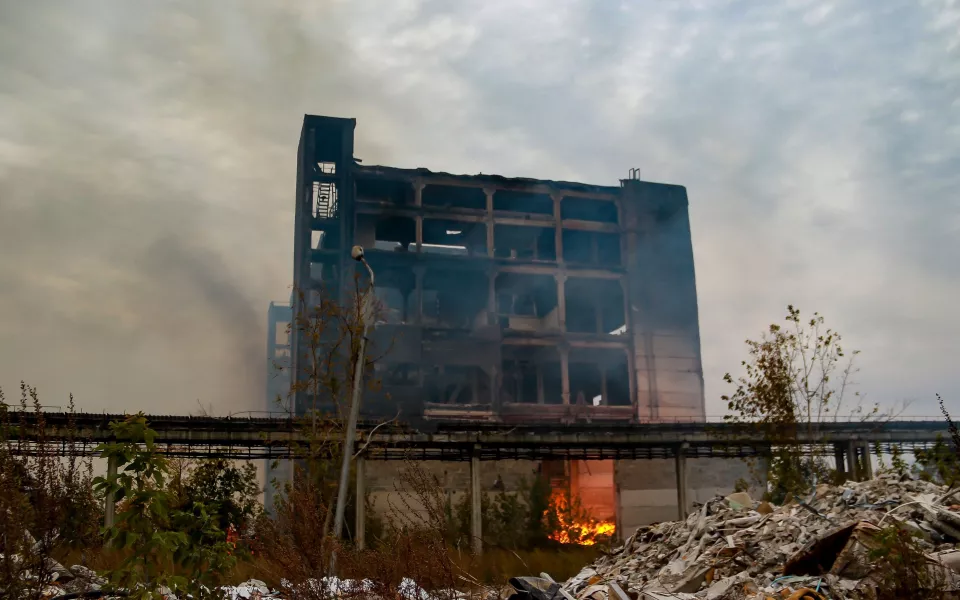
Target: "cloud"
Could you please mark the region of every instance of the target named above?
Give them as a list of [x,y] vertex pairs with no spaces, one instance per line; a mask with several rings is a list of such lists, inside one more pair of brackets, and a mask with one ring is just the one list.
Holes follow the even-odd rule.
[[884,403],[911,396],[923,400],[911,411],[931,413],[933,392],[960,398],[960,381],[953,369],[960,326],[951,309],[960,293],[959,237],[960,137],[960,11],[948,0],[867,5],[841,1],[523,2],[172,2],[133,6],[120,0],[0,2],[0,312],[0,383],[12,388],[21,377],[33,382],[56,405],[72,389],[85,409],[181,412],[197,409],[196,399],[220,413],[261,408],[266,304],[289,296],[296,142],[303,113],[357,117],[357,152],[366,163],[613,183],[637,165],[645,178],[686,185],[690,194],[709,411],[718,412],[722,372],[736,369],[744,337],[755,336],[790,303],[821,312],[863,355],[860,389]]

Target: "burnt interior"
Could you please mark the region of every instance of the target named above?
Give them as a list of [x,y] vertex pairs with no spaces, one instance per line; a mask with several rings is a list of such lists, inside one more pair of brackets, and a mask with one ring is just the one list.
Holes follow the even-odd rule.
[[300,281],[341,299],[354,290],[353,275],[367,276],[349,256],[351,246],[361,245],[376,276],[376,294],[380,308],[370,346],[391,349],[374,366],[382,397],[370,405],[396,404],[435,418],[526,419],[631,419],[631,345],[625,310],[626,273],[623,269],[620,188],[486,176],[455,176],[423,170],[362,166],[353,159],[351,121],[316,117],[312,138],[301,144],[299,223],[307,223],[295,266]]

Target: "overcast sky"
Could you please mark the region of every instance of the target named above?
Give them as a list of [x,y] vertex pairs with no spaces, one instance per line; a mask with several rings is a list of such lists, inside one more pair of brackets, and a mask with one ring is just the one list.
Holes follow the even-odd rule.
[[178,413],[207,409],[219,414],[262,407],[266,306],[290,296],[296,146],[304,112],[358,118],[356,153],[367,163],[613,184],[637,166],[645,179],[686,185],[688,189],[697,272],[708,412],[721,413],[722,374],[739,366],[745,337],[755,337],[792,302],[806,312],[818,310],[862,353],[859,389],[878,402],[916,399],[913,414],[934,414],[933,394],[940,391],[960,414],[958,354],[960,277],[960,3],[954,0],[748,1],[698,0],[370,1],[266,0],[260,1],[0,0],[0,382],[10,395],[21,378],[37,385],[48,405],[62,405],[72,390],[81,409]]

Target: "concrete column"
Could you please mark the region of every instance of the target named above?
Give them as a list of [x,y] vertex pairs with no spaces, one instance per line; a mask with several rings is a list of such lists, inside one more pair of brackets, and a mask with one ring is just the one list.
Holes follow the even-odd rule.
[[412,185],[414,192],[414,206],[418,208],[422,206],[422,191],[426,185],[419,178],[412,183]]
[[498,313],[497,309],[496,286],[497,271],[491,271],[488,276],[488,309],[495,319]]
[[355,459],[356,469],[356,504],[355,539],[356,547],[361,550],[365,549],[365,478],[365,459],[362,454]]
[[424,267],[414,267],[415,282],[414,293],[414,297],[415,309],[413,313],[414,323],[421,324],[423,320],[423,290],[425,271]]
[[475,449],[473,456],[471,458],[470,470],[471,516],[471,525],[472,547],[474,554],[478,555],[482,554],[483,547],[482,538],[482,493],[480,485],[480,458],[478,450]]
[[566,312],[565,289],[566,273],[555,274],[556,285],[557,283],[558,313],[558,317],[560,332],[566,332]]
[[554,205],[555,231],[555,243],[557,259],[558,263],[564,263],[563,250],[562,223],[561,202],[562,196],[554,195],[552,198]]
[[623,300],[624,320],[625,331],[624,334],[625,336],[633,330],[630,325],[631,319],[630,300],[627,279],[624,277],[619,280],[621,287]]
[[601,396],[601,405],[605,406],[610,404],[608,395],[607,372],[605,365],[598,365],[600,372]]
[[606,334],[610,331],[604,331],[603,318],[602,308],[598,299],[594,299],[593,304],[592,302],[595,313],[595,327],[596,333],[601,334]]
[[495,252],[495,239],[494,224],[492,220],[491,220],[486,223],[486,240],[487,256],[493,259]]
[[852,439],[847,442],[846,454],[847,460],[847,476],[850,481],[860,481],[860,474],[857,462],[856,442]]
[[479,404],[479,375],[480,367],[473,367],[471,374],[471,404]]
[[[114,526],[115,522],[115,508],[116,510],[115,495],[113,492],[108,492],[105,497],[104,518],[104,524],[106,528],[110,528]],[[107,475],[108,479],[116,477],[118,469],[118,458],[112,455],[108,460]]]
[[834,443],[834,454],[835,458],[836,470],[838,474],[842,479],[846,479],[846,473],[844,461],[844,450],[842,444]]
[[564,346],[559,349],[561,361],[561,374],[562,396],[562,404],[566,405],[570,405],[570,390],[569,367],[569,350]]
[[[423,237],[423,216],[418,214],[415,218],[415,251],[419,253],[422,249]],[[422,181],[417,180],[412,183],[414,194],[414,206],[419,210],[422,206],[422,191],[425,186]]]
[[862,450],[863,466],[862,478],[864,481],[873,479],[872,457],[870,445],[869,441],[863,441],[861,446]]
[[687,516],[687,473],[685,451],[688,446],[688,443],[682,443],[677,449],[675,459],[677,487],[678,516],[679,520],[684,520]]
[[633,419],[637,422],[641,421],[638,395],[637,390],[637,383],[636,362],[632,344],[625,349],[627,365],[628,382],[631,406],[634,406]]
[[536,365],[537,389],[537,398],[536,400],[538,404],[544,404],[545,400],[544,381],[542,369],[540,365]]
[[484,188],[484,192],[486,196],[486,241],[488,257],[494,257],[495,239],[494,210],[493,207],[493,199],[495,191],[488,188]]

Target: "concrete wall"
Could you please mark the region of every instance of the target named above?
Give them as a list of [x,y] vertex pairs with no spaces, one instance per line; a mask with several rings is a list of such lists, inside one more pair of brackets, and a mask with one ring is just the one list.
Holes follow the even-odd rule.
[[601,521],[615,520],[617,512],[615,482],[614,478],[615,468],[615,460],[599,460],[589,461],[577,460],[572,463],[571,491],[578,496],[584,509],[594,518]]
[[699,342],[693,334],[673,331],[641,332],[634,337],[639,416],[642,421],[679,419],[700,420],[704,418],[703,399],[703,382],[700,361],[700,351]]
[[[427,517],[421,499],[406,483],[401,476],[403,470],[411,468],[408,463],[396,461],[365,461],[365,483],[374,511],[385,516],[400,511],[415,519],[422,519]],[[489,498],[499,493],[495,486],[499,477],[503,484],[503,490],[509,493],[518,491],[522,488],[524,479],[530,484],[540,464],[536,461],[502,460],[481,462],[480,487]],[[470,479],[470,462],[443,462],[425,461],[415,463],[425,474],[436,479],[447,496],[456,506],[469,493]]]
[[[584,507],[598,520],[615,518],[621,537],[628,537],[640,526],[661,521],[672,521],[678,518],[675,459],[637,460],[573,461],[571,468],[571,487],[579,496]],[[704,458],[687,458],[687,513],[692,512],[694,503],[703,503],[717,495],[725,496],[732,492],[738,479],[743,478],[753,487],[749,492],[755,497],[760,497],[762,490],[753,479],[748,463],[738,459]],[[408,465],[398,462],[366,461],[366,488],[371,497],[374,511],[387,516],[393,511],[400,511],[416,518],[425,518],[424,508],[414,492],[403,485],[399,475]],[[540,465],[536,461],[505,461],[481,462],[481,487],[488,498],[500,492],[494,488],[499,476],[507,493],[521,490],[523,478],[530,482]],[[460,503],[469,492],[469,463],[418,462],[425,473],[437,478],[448,497],[455,503]]]
[[[679,517],[675,459],[658,459],[654,460],[619,460],[616,464],[615,479],[619,501],[618,527],[623,539],[632,534],[638,527],[656,522],[675,520]],[[686,462],[688,487],[686,513],[691,511],[694,503],[703,503],[717,495],[727,495],[733,491],[737,480],[742,478],[752,485],[756,485],[747,463],[739,459],[703,458],[687,458]],[[749,492],[758,498],[762,491],[758,486]]]
[[629,314],[630,335],[633,339],[638,417],[643,421],[663,419],[702,417],[704,412],[703,382],[694,262],[686,190],[680,186],[628,180],[624,187],[622,210],[627,233],[623,241],[628,272]]

